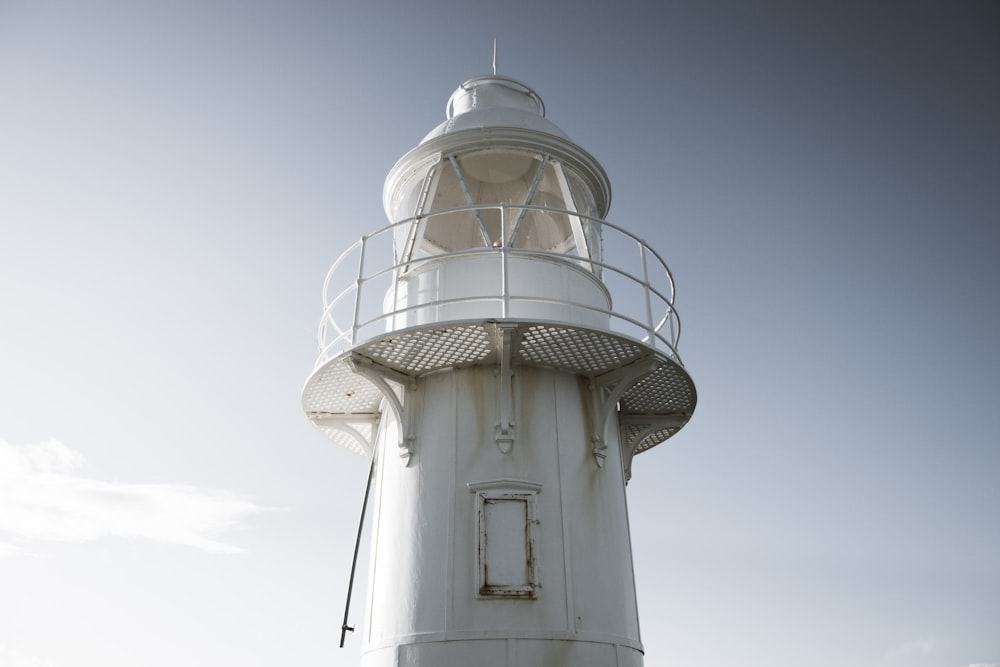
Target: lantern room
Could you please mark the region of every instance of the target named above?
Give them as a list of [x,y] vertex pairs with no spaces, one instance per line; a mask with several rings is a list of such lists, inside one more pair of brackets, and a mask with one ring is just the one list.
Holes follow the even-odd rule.
[[394,243],[397,262],[409,269],[412,261],[441,255],[504,248],[571,258],[599,277],[601,256],[600,226],[596,221],[604,216],[611,195],[607,177],[596,161],[568,139],[560,129],[544,118],[544,104],[535,92],[513,79],[494,75],[468,80],[453,93],[447,107],[447,119],[396,165],[386,180],[384,204],[388,218],[396,223]]

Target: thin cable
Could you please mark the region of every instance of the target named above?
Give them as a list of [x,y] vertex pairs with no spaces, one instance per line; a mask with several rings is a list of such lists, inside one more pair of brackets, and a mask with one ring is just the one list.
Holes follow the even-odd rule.
[[355,628],[347,624],[348,620],[352,593],[356,570],[358,556],[364,524],[365,516],[376,465],[377,446],[372,455],[372,459],[360,517],[348,588],[347,593],[343,622],[341,628],[340,648],[344,648],[346,634],[348,631],[353,632]]

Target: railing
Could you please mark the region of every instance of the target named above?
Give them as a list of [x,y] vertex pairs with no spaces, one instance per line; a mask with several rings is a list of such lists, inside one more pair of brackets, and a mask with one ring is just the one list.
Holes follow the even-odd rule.
[[[359,344],[383,334],[409,313],[430,307],[466,303],[496,303],[496,318],[507,318],[513,304],[542,303],[594,312],[608,317],[611,331],[644,343],[680,363],[677,351],[680,334],[680,321],[674,306],[674,286],[672,274],[660,255],[635,235],[612,223],[573,212],[545,207],[520,205],[479,205],[448,209],[390,224],[360,239],[343,252],[328,272],[323,288],[324,308],[318,332],[319,355],[317,366]],[[506,222],[531,210],[584,220],[599,229],[603,252],[596,258],[518,247],[518,224],[508,239],[496,245],[487,245],[446,253],[396,260],[394,238],[399,230],[408,230],[414,223],[464,211],[474,212],[464,224],[483,226],[479,214],[486,211],[500,211],[501,229],[507,229]],[[500,269],[495,291],[471,297],[441,300],[400,307],[396,297],[400,280],[430,263],[473,255],[498,257]],[[610,309],[545,297],[511,294],[508,268],[512,259],[527,257],[562,263],[591,273],[604,287],[610,297]]]

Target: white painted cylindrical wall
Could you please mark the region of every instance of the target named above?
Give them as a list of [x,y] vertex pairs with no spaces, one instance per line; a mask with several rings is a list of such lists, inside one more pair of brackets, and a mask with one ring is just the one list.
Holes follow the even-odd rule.
[[532,321],[551,321],[603,330],[609,327],[611,302],[607,287],[589,270],[573,263],[572,258],[560,259],[514,254],[508,254],[504,270],[504,257],[499,251],[436,258],[422,263],[401,275],[387,293],[383,304],[385,313],[397,313],[387,317],[387,331],[415,326],[474,319],[514,319]]
[[412,457],[407,465],[396,455],[399,426],[386,410],[379,436],[380,458],[373,515],[373,545],[362,663],[363,667],[460,667],[549,667],[553,665],[638,667],[642,663],[623,475],[616,428],[608,426],[605,466],[598,467],[592,454],[593,402],[586,380],[568,373],[528,366],[513,368],[513,444],[505,454],[495,442],[499,381],[494,368],[481,366],[437,372],[419,380]]

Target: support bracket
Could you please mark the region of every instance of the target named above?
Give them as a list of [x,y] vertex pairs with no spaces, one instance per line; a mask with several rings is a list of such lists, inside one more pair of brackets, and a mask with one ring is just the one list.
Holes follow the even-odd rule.
[[513,335],[517,328],[517,324],[500,324],[496,327],[498,332],[499,362],[497,373],[498,378],[497,389],[497,416],[495,442],[501,453],[506,454],[511,450],[514,442],[513,396],[512,341]]
[[[342,433],[356,442],[369,457],[373,457],[375,436],[380,418],[380,414],[376,412],[372,413],[331,413],[313,412],[308,415],[319,426],[324,426]],[[368,430],[371,434],[371,438],[367,437],[359,430],[358,425],[368,426]]]
[[[675,432],[684,426],[691,417],[691,413],[661,414],[628,413],[619,415],[619,426],[624,468],[626,481],[631,478],[631,463],[638,449],[647,438],[659,432]],[[628,436],[631,430],[632,436]]]
[[656,370],[661,362],[651,355],[647,355],[624,366],[600,375],[592,377],[589,386],[593,400],[592,453],[598,467],[603,467],[606,457],[607,446],[604,437],[609,419],[612,413],[617,413],[618,403],[622,396],[642,378]]
[[[377,387],[382,393],[393,412],[400,427],[399,455],[404,460],[404,465],[408,465],[414,452],[416,418],[418,395],[419,397],[417,378],[380,365],[357,353],[353,353],[345,360],[353,372],[364,377]],[[390,383],[390,380],[399,387],[398,393]]]

